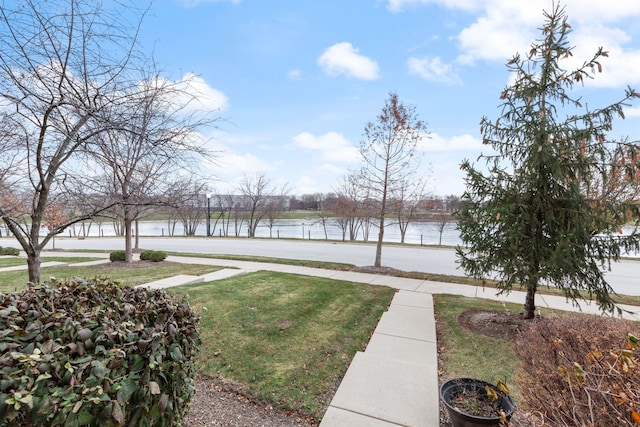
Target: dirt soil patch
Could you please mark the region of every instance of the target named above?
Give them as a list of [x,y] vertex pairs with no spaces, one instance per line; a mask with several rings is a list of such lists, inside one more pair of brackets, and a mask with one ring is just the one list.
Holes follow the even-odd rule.
[[507,341],[512,341],[521,334],[524,329],[537,320],[527,320],[519,313],[495,311],[467,310],[459,316],[458,321],[462,326],[474,332]]
[[253,400],[230,385],[216,379],[205,376],[199,376],[196,380],[196,395],[192,398],[190,409],[185,419],[185,426],[200,427],[301,427],[317,426],[317,422],[311,418],[273,407]]

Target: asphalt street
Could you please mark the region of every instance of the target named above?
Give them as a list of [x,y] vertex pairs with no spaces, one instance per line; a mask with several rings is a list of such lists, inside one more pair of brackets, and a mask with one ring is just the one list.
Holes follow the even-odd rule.
[[[375,257],[375,244],[370,244],[346,242],[345,243],[301,240],[253,239],[240,238],[200,237],[186,238],[182,237],[140,237],[140,248],[184,253],[249,255],[282,258],[350,263],[361,266],[373,265]],[[385,245],[382,252],[382,265],[406,271],[414,271],[450,275],[465,275],[457,263],[454,249],[413,246]],[[617,293],[640,296],[640,261],[624,260],[612,265],[611,271],[606,273],[607,281]],[[57,237],[55,242],[56,248],[69,249],[96,249],[109,250],[124,249],[124,238],[63,238]],[[0,240],[0,246],[19,246],[16,241],[5,237]],[[53,247],[50,243],[47,250]]]

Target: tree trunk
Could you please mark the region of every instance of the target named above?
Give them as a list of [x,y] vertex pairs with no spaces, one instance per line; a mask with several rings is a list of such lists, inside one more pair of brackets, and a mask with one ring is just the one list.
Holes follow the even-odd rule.
[[374,264],[375,267],[381,267],[381,259],[383,234],[383,228],[381,228],[379,232],[378,241],[376,247],[375,263]]
[[387,187],[386,183],[387,179],[385,176],[385,184],[384,191],[382,197],[382,201],[380,213],[379,231],[378,240],[376,248],[376,256],[374,266],[377,267],[381,267],[381,257],[383,240],[385,225],[386,207]]
[[398,217],[398,223],[400,234],[401,239],[400,243],[403,244],[405,243],[405,239],[408,226],[409,222],[407,218],[406,222],[403,217],[400,214]]
[[27,252],[28,273],[29,277],[29,282],[36,284],[39,284],[41,279],[41,274],[40,267],[41,263],[40,256],[40,251]]
[[374,267],[381,267],[381,261],[382,247],[384,232],[384,206],[385,202],[383,199],[383,204],[382,213],[380,221],[379,227],[378,241],[376,247],[376,253]]
[[524,319],[533,319],[535,316],[535,301],[536,285],[532,286],[528,286],[525,304],[524,309],[524,314],[523,312]]
[[138,250],[139,248],[139,221],[137,218],[135,221],[135,249]]
[[129,215],[129,210],[128,206],[125,206],[124,211],[124,219],[123,217],[125,240],[125,263],[132,263],[132,220]]

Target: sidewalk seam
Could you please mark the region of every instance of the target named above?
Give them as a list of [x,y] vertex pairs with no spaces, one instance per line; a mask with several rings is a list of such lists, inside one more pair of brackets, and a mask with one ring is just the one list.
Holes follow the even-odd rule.
[[[394,335],[386,333],[376,332],[374,330],[374,334],[382,335],[397,338],[413,341],[419,342],[430,343],[435,343],[432,341],[415,338],[408,337],[404,336]],[[365,351],[366,353],[366,348]]]
[[343,407],[332,405],[330,405],[331,407],[347,412],[361,416],[371,419],[380,421],[397,426],[404,427],[411,427],[404,424],[398,424],[398,423],[381,418],[372,416],[364,413],[351,410]]

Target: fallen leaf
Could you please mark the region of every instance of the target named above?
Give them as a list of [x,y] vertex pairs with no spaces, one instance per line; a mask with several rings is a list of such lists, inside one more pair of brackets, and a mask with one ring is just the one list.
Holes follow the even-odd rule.
[[150,381],[149,384],[149,388],[152,395],[156,395],[161,393],[160,388],[157,382],[153,381]]

